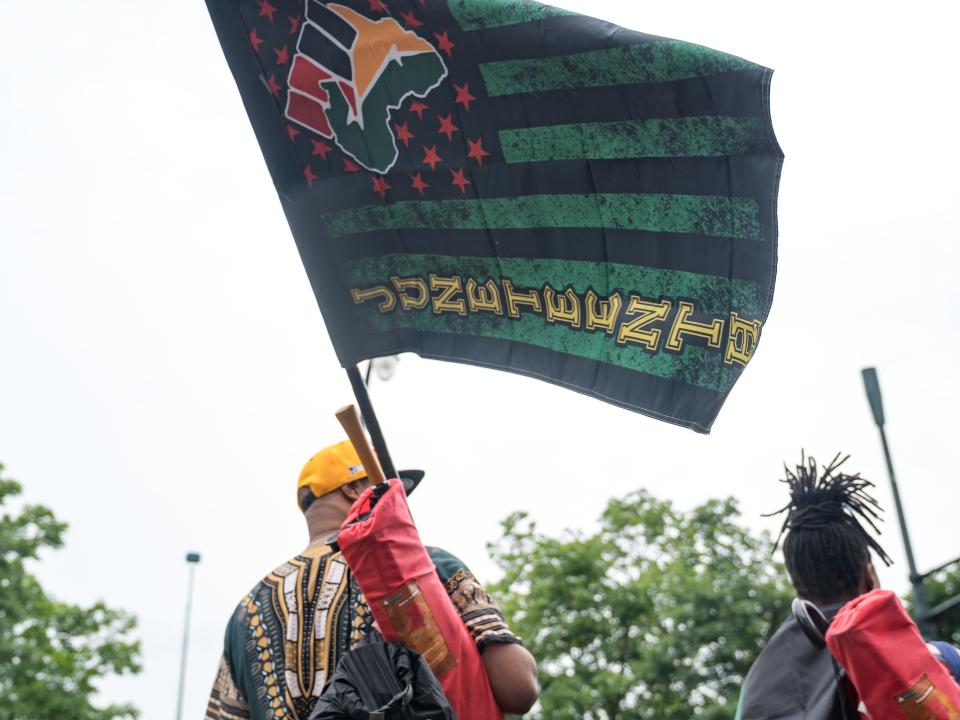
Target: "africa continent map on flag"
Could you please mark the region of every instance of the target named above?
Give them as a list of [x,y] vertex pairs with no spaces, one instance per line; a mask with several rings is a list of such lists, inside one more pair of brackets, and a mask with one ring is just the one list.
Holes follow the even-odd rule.
[[[445,65],[434,47],[390,18],[371,20],[344,5],[313,2],[306,5],[307,22],[301,25],[300,36],[288,79],[286,117],[323,137],[334,139],[341,149],[366,169],[380,173],[387,173],[399,159],[398,139],[407,145],[412,138],[408,128],[392,130],[389,111],[400,107],[404,98],[413,95],[424,97],[447,76]],[[377,2],[376,8],[386,7]]]
[[707,433],[735,381],[753,356],[772,301],[777,255],[776,193],[783,157],[772,131],[769,110],[770,69],[702,46],[651,36],[526,0],[206,0],[217,32],[242,96],[340,361],[346,367],[365,359],[404,352],[515,372],[558,384],[663,420]]

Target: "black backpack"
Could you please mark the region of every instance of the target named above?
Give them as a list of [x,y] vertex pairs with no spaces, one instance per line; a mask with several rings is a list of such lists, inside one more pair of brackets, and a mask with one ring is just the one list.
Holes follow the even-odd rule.
[[325,688],[308,720],[456,720],[456,716],[447,700],[440,684],[428,665],[418,653],[401,645],[380,641],[362,645],[344,656],[340,661],[337,669]]

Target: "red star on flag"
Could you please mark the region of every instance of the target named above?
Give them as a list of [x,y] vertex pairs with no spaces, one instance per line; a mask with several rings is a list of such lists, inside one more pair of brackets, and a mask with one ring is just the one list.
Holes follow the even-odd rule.
[[308,185],[308,187],[312,187],[313,181],[318,179],[318,176],[315,175],[309,165],[304,168],[303,173]]
[[455,84],[454,85],[456,92],[455,104],[463,104],[465,108],[468,112],[470,109],[470,103],[477,99],[469,93],[469,83],[465,83],[462,87]]
[[448,140],[452,141],[452,137],[453,133],[459,131],[459,128],[452,123],[452,114],[448,114],[445,118],[438,115],[438,118],[440,125],[438,132],[442,134],[447,134]]
[[490,153],[485,150],[482,146],[482,137],[474,141],[468,139],[469,151],[467,155],[469,157],[477,160],[478,164],[482,166],[483,158],[490,156]]
[[325,141],[311,140],[313,147],[312,154],[321,156],[325,161],[328,153],[332,151],[332,149]]
[[387,182],[385,177],[379,177],[375,176],[371,176],[373,183],[373,188],[385,201],[387,190],[391,189],[391,186]]
[[290,34],[292,35],[297,33],[299,29],[302,19],[302,15],[298,15],[294,17],[287,17],[291,25]]
[[409,12],[399,14],[407,25],[415,29],[416,28],[420,27],[424,24],[416,18],[411,10],[407,11]]
[[397,138],[404,143],[405,147],[409,147],[409,140],[413,139],[414,135],[410,132],[407,121],[401,124],[394,124],[397,134]]
[[266,16],[272,24],[274,18],[273,15],[277,12],[277,8],[271,5],[268,0],[255,0],[260,8],[259,17]]
[[387,13],[388,9],[381,0],[369,0],[370,10],[372,12],[376,12]]
[[436,145],[429,147],[424,146],[423,148],[425,155],[423,162],[423,164],[429,164],[434,172],[436,168],[436,164],[442,161],[442,159],[437,152]]
[[288,123],[287,128],[288,135],[291,141],[293,141],[297,135],[301,132],[293,125]]
[[422,179],[421,173],[417,173],[410,176],[412,181],[412,187],[418,191],[421,196],[425,195],[424,194],[424,190],[430,186]]
[[463,169],[458,169],[456,170],[451,170],[452,176],[452,185],[458,186],[463,194],[465,194],[465,187],[473,183],[465,178]]
[[448,33],[446,30],[442,33],[434,33],[437,40],[439,49],[444,52],[450,57],[452,58],[452,49],[456,46],[449,40]]
[[267,82],[267,85],[272,94],[276,97],[279,97],[279,95],[281,88],[275,79],[273,74],[271,74]]
[[283,46],[280,50],[273,49],[276,56],[276,62],[278,66],[287,64],[289,60],[289,55],[287,47]]
[[347,158],[343,158],[344,171],[346,172],[353,173],[358,172],[360,169],[358,165],[351,160]]
[[255,51],[255,52],[259,52],[259,46],[265,41],[257,35],[256,28],[252,28],[248,36],[251,43]]
[[423,116],[423,112],[429,107],[427,105],[416,100],[413,100],[410,105],[409,112],[416,113],[422,121]]

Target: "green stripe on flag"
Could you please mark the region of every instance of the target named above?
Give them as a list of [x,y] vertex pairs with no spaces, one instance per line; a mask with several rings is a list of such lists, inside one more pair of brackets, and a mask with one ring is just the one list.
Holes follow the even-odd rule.
[[493,27],[499,27],[541,20],[548,17],[577,14],[570,11],[545,5],[531,0],[449,0],[448,4],[452,15],[462,29],[467,31]]
[[[578,293],[591,287],[603,296],[616,288],[658,298],[661,294],[693,299],[706,312],[722,314],[733,310],[755,314],[761,305],[760,287],[753,283],[685,272],[634,266],[569,260],[459,257],[432,255],[389,255],[362,259],[348,264],[347,271],[351,284],[360,287],[383,283],[391,276],[425,276],[430,273],[480,279],[508,277],[517,287],[538,288],[549,282],[554,288],[564,288],[570,283]],[[676,379],[691,385],[720,392],[730,389],[741,369],[724,364],[722,353],[690,344],[679,354],[664,352],[650,354],[634,346],[620,346],[606,333],[577,331],[561,324],[547,324],[540,315],[524,313],[517,319],[485,313],[435,315],[431,310],[378,313],[374,302],[363,306],[368,309],[371,329],[382,332],[403,328],[419,331],[482,337],[521,342],[667,379]]]
[[623,193],[619,194],[572,195],[535,195],[518,197],[430,201],[405,201],[384,205],[371,205],[324,214],[323,220],[328,232],[335,237],[381,230],[410,229],[488,230],[550,228],[595,228],[695,234],[706,236],[761,240],[757,203],[753,199],[710,196]]
[[689,344],[680,355],[663,352],[651,355],[636,347],[616,345],[612,339],[601,333],[576,333],[557,325],[546,325],[541,317],[525,315],[515,321],[472,315],[465,317],[445,315],[439,316],[428,313],[409,313],[396,312],[386,315],[374,314],[371,318],[371,329],[382,332],[398,329],[412,329],[418,331],[490,338],[524,343],[666,379],[675,379],[690,385],[723,393],[731,387],[741,372],[740,368],[723,364],[723,354]]
[[577,89],[627,84],[667,82],[720,73],[760,68],[749,61],[702,46],[675,40],[656,40],[635,45],[553,57],[490,62],[481,64],[480,68],[489,97],[522,93]]
[[472,277],[478,280],[508,278],[519,288],[541,288],[546,282],[559,291],[571,286],[577,294],[592,289],[602,297],[619,290],[627,293],[637,293],[649,298],[669,297],[693,300],[701,312],[717,315],[727,314],[732,310],[751,317],[760,315],[762,307],[762,287],[753,282],[685,271],[616,263],[546,258],[495,258],[409,253],[367,257],[350,262],[347,267],[349,281],[355,286],[383,283],[391,276],[425,276],[430,273],[452,276]]
[[499,135],[506,163],[518,163],[556,160],[640,158],[649,157],[704,157],[748,154],[759,146],[764,139],[762,123],[758,119],[720,116],[669,118],[632,121],[573,124],[501,130]]

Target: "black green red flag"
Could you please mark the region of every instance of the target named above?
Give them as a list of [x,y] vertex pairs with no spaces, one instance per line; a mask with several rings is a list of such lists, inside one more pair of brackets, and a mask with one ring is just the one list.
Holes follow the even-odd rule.
[[612,24],[525,0],[207,0],[208,8],[255,131],[340,361],[346,368],[368,358],[405,352],[515,372],[558,384],[654,417],[706,432],[756,347],[772,300],[776,265],[776,197],[782,158],[769,118],[770,70],[721,51],[627,30]]

